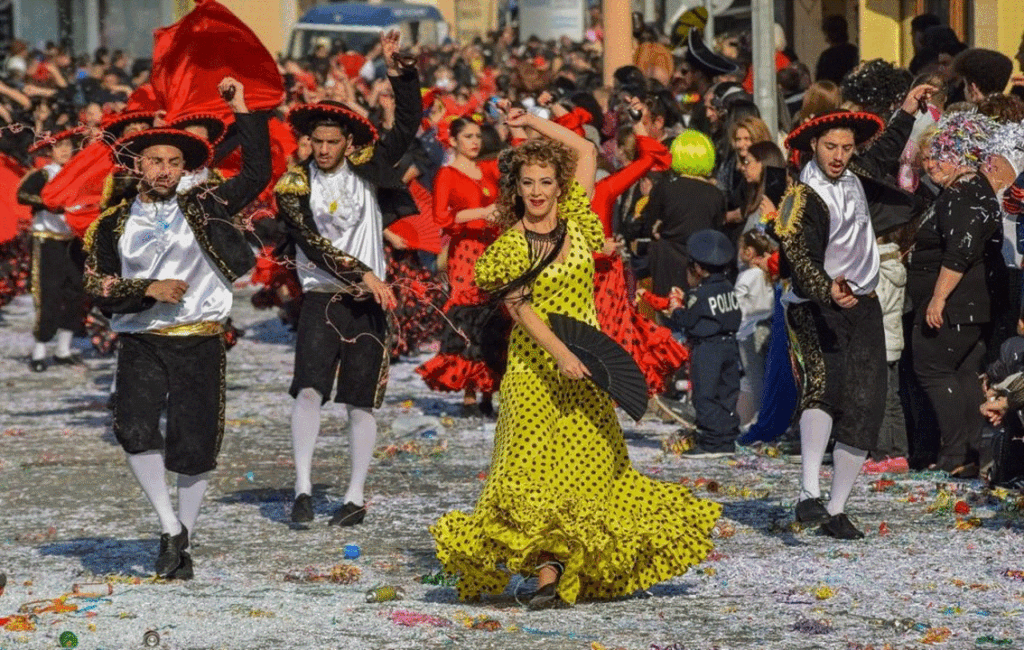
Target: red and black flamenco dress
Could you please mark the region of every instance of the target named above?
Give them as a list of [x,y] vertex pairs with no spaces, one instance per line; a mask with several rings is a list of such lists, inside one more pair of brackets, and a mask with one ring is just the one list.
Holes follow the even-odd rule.
[[498,171],[496,161],[479,162],[482,178],[474,179],[451,166],[445,166],[436,174],[434,186],[434,219],[450,237],[448,264],[449,294],[444,310],[447,321],[441,336],[439,353],[416,370],[432,390],[451,392],[471,390],[486,393],[496,392],[500,382],[500,359],[507,347],[507,322],[503,313],[489,304],[487,294],[476,286],[474,268],[477,260],[500,233],[493,223],[480,219],[462,223],[455,223],[455,215],[463,210],[489,206],[496,200],[498,193]]

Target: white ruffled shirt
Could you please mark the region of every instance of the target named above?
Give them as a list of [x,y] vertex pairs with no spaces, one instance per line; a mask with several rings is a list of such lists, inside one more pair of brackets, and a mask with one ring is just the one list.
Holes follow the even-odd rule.
[[[386,263],[384,254],[382,216],[377,200],[375,188],[352,171],[346,160],[337,171],[327,174],[312,164],[310,184],[310,206],[315,223],[321,235],[331,241],[333,246],[369,266],[378,277],[384,280],[386,273]],[[299,248],[296,258],[298,274],[303,290],[334,292],[347,288],[334,276],[314,265]]]
[[138,313],[114,314],[111,320],[112,329],[117,332],[142,332],[204,321],[224,322],[230,314],[232,303],[231,284],[208,258],[198,244],[194,234],[178,204],[176,196],[167,201],[147,203],[135,198],[118,244],[118,250],[121,260],[121,276],[126,279],[179,279],[188,283],[188,288],[179,304],[158,302],[150,308]]
[[844,277],[855,295],[866,295],[875,290],[879,276],[880,258],[864,189],[859,180],[851,171],[845,170],[839,179],[833,181],[820,169],[815,161],[810,161],[802,171],[799,179],[814,190],[824,201],[828,207],[830,215],[829,237],[824,259],[824,269],[831,279]]

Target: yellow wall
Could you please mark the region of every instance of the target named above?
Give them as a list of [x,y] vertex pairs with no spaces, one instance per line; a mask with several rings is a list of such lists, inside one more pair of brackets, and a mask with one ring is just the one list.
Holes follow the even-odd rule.
[[[908,64],[913,53],[909,24],[914,15],[915,2],[911,0],[858,0],[859,25],[858,30],[861,59],[881,58],[890,61]],[[1020,0],[976,0],[973,9],[973,24],[974,40],[970,45],[999,51],[1012,58],[1015,54],[1021,41],[1021,33],[1024,28],[1021,18]]]
[[902,34],[901,19],[902,15],[900,0],[859,0],[858,8],[859,22],[858,32],[860,56],[862,60],[878,58],[892,62],[902,62],[901,50]]

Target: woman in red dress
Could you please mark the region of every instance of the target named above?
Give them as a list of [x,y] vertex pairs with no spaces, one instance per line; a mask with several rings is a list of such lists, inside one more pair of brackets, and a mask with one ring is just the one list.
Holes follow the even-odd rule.
[[436,174],[434,185],[434,219],[450,237],[448,268],[450,292],[444,311],[449,322],[442,334],[439,354],[416,369],[431,389],[446,392],[464,391],[462,415],[493,417],[492,393],[497,390],[500,378],[484,357],[492,350],[503,351],[501,317],[488,303],[486,295],[474,283],[474,268],[476,261],[499,232],[493,221],[495,213],[494,204],[498,194],[498,171],[496,161],[478,161],[481,145],[481,129],[475,122],[461,117],[450,124],[449,131],[454,158]]
[[[616,199],[653,169],[667,169],[671,162],[671,155],[665,146],[648,135],[642,119],[635,121],[633,128],[636,144],[636,158],[620,170],[597,182],[591,204],[592,209],[602,222],[607,243],[602,253],[594,253],[595,265],[595,304],[601,330],[612,338],[631,354],[647,380],[649,396],[666,391],[666,379],[675,373],[688,359],[688,350],[674,339],[670,331],[642,315],[630,299],[622,259],[612,241],[612,213]],[[648,110],[642,102],[634,100],[632,107],[642,113]]]

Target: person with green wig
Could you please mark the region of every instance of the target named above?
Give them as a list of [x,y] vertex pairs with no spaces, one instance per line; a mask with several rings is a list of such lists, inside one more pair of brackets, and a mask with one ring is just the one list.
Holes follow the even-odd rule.
[[697,130],[685,130],[675,138],[670,148],[672,156],[672,172],[656,183],[640,216],[638,227],[644,237],[650,237],[648,252],[648,271],[652,281],[652,291],[658,295],[668,295],[672,287],[687,287],[686,269],[689,259],[686,242],[693,233],[708,229],[720,229],[724,222],[726,207],[726,197],[714,184],[710,177],[714,168],[715,159],[714,146],[707,136]]

